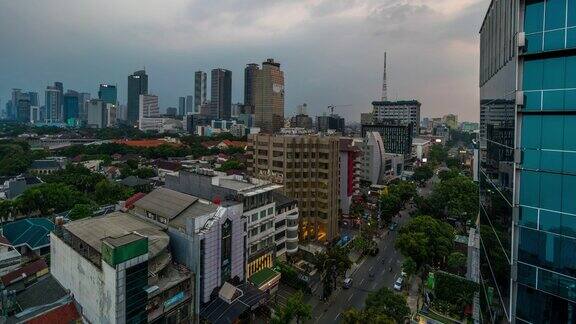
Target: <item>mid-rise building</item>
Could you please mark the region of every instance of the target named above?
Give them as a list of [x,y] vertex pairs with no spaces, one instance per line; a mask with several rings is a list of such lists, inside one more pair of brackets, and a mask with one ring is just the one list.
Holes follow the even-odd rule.
[[361,124],[364,125],[368,125],[373,124],[374,120],[373,113],[369,112],[371,113],[361,113]]
[[195,274],[194,286],[195,308],[197,315],[203,306],[211,300],[213,292],[217,291],[226,282],[234,280],[243,281],[245,277],[245,254],[247,243],[246,231],[247,221],[243,216],[242,203],[218,202],[212,203],[197,197],[165,188],[159,188],[135,202],[131,213],[166,230],[173,248],[173,256],[175,261],[184,265]]
[[79,305],[83,318],[92,323],[190,322],[197,311],[195,307],[195,276],[185,266],[176,264],[169,248],[171,238],[162,227],[153,224],[124,213],[116,212],[106,216],[86,218],[63,225],[58,224],[50,236],[51,274],[65,289],[69,290]]
[[361,131],[362,137],[365,137],[367,132],[371,132],[375,131],[380,133],[384,146],[385,153],[403,154],[408,161],[411,157],[413,134],[413,123],[403,124],[395,120],[386,120],[374,124],[361,126]]
[[148,94],[148,76],[144,70],[140,70],[135,72],[131,75],[128,76],[128,83],[127,106],[127,122],[129,125],[133,125],[137,124],[140,117],[140,95],[144,95]]
[[317,116],[317,128],[319,132],[326,132],[331,131],[338,132],[344,135],[345,129],[345,119],[336,114],[332,114],[327,116]]
[[232,82],[232,72],[224,69],[213,69],[211,73],[211,105],[210,114],[213,119],[230,119],[231,115],[231,104]]
[[177,119],[173,118],[160,116],[154,117],[142,117],[139,122],[139,129],[145,132],[150,131],[161,133],[177,133],[184,130],[184,126],[182,120]]
[[87,126],[93,128],[105,128],[108,123],[108,119],[107,106],[102,100],[98,99],[91,99],[87,104]]
[[201,107],[207,100],[207,74],[202,71],[195,71],[194,96],[194,109],[193,113],[197,114],[201,112]]
[[576,318],[576,264],[573,256],[576,243],[576,162],[576,54],[576,9],[572,0],[494,1],[489,6],[480,31],[480,151],[480,210],[481,284],[479,301],[482,307],[482,322],[495,323],[573,323]]
[[[166,187],[211,201],[233,201],[243,204],[243,216],[247,221],[246,278],[250,277],[257,272],[265,268],[271,268],[275,258],[285,257],[286,247],[282,244],[277,250],[277,243],[286,242],[287,228],[285,222],[289,210],[292,218],[298,218],[298,208],[289,204],[290,199],[273,192],[283,186],[259,179],[235,175],[228,176],[209,170],[200,169],[192,172],[181,171],[178,176],[166,176]],[[277,217],[276,198],[281,200],[283,208],[291,207],[281,212],[279,217]],[[290,228],[294,230],[294,225]]]
[[361,172],[362,172],[362,141],[350,138],[340,138],[340,151],[339,155],[340,165],[340,206],[342,214],[349,214],[349,211],[352,200],[355,196],[359,195]]
[[298,201],[298,206],[300,214],[299,231],[299,240],[304,241],[312,241],[329,242],[338,236],[339,186],[339,138],[331,136],[305,135],[286,135],[252,134],[248,136],[248,149],[250,156],[247,161],[249,170],[254,176],[283,184],[282,192],[287,196]]
[[159,117],[160,113],[158,101],[158,96],[149,94],[139,95],[139,114],[138,119],[139,123],[139,127],[141,127],[141,119],[145,118],[154,117]]
[[401,124],[413,124],[412,132],[414,137],[418,136],[419,132],[421,103],[416,100],[409,100],[407,101],[376,101],[372,102],[374,123],[380,123],[386,120],[393,120],[397,121]]
[[293,128],[299,128],[308,129],[310,130],[314,128],[313,120],[310,116],[302,114],[298,114],[298,115],[292,117],[290,121],[290,127]]
[[117,95],[117,87],[116,85],[106,84],[101,84],[99,85],[98,98],[107,104],[117,105],[118,104]]
[[404,169],[405,163],[405,158],[404,154],[387,153],[385,150],[385,145],[380,133],[376,131],[367,132],[362,144],[361,170],[360,175],[360,179],[373,185],[381,185],[386,184],[390,181],[399,177]]
[[451,129],[457,129],[458,127],[458,116],[454,114],[447,114],[442,117],[442,121],[445,125]]
[[255,117],[255,126],[260,128],[262,133],[277,133],[284,125],[284,73],[280,69],[280,63],[276,62],[272,59],[268,59],[267,61],[262,63],[262,68],[255,71],[255,85],[254,89],[255,93],[254,97]]

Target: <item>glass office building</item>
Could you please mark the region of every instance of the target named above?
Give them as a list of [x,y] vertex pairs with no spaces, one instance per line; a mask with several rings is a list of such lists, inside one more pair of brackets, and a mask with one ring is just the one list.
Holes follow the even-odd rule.
[[480,218],[482,261],[481,266],[482,278],[481,301],[483,321],[490,323],[512,322],[521,323],[576,323],[576,0],[492,0],[481,28],[480,83],[480,112],[482,116],[480,146]]

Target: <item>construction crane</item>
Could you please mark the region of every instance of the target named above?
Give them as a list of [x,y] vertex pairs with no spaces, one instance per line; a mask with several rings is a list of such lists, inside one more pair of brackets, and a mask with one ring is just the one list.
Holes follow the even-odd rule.
[[326,108],[330,111],[331,116],[332,115],[334,114],[334,108],[339,107],[349,107],[354,105],[348,104],[346,105],[330,105]]

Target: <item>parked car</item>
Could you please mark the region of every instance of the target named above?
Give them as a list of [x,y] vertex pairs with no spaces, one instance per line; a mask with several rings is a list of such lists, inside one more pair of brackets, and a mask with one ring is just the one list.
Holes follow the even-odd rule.
[[345,278],[343,282],[343,287],[344,289],[348,289],[351,288],[353,279],[349,277],[347,278]]
[[393,222],[389,225],[388,229],[391,231],[393,231],[397,228],[398,224],[399,223]]
[[395,282],[393,288],[397,291],[401,291],[402,289],[404,278],[405,277],[400,276]]

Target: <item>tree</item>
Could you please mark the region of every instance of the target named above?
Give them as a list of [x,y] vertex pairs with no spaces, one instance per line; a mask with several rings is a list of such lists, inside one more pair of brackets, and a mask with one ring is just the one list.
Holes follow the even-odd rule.
[[133,190],[129,188],[122,185],[116,182],[112,182],[104,179],[97,183],[95,187],[94,196],[97,202],[101,204],[110,204],[118,202],[120,200],[124,200],[132,195],[133,195]]
[[466,266],[467,260],[466,256],[463,253],[459,252],[452,252],[448,257],[447,262],[447,266],[450,271],[457,273],[459,273],[462,268]]
[[415,261],[410,257],[407,257],[403,262],[402,266],[402,270],[409,276],[413,275],[416,273],[417,269],[417,265]]
[[244,164],[236,160],[229,160],[225,162],[216,170],[218,171],[227,172],[225,171],[236,170],[244,170],[245,168]]
[[424,165],[419,167],[414,168],[414,173],[412,177],[413,180],[422,183],[432,178],[434,173],[432,168],[428,165]]
[[469,177],[458,175],[442,181],[434,187],[432,194],[430,198],[433,203],[435,208],[440,208],[437,213],[444,214],[448,217],[465,222],[476,218],[479,211],[478,198],[479,200],[478,186]]
[[383,194],[380,198],[380,216],[381,220],[385,223],[389,223],[394,216],[401,210],[402,206],[402,201],[399,196],[390,192],[387,194]]
[[82,193],[70,186],[60,183],[45,183],[27,189],[25,192],[16,198],[16,203],[17,207],[22,214],[26,214],[38,212],[44,215],[66,211],[70,209],[77,204],[89,203],[89,199]]
[[3,142],[0,145],[0,176],[12,176],[17,175],[24,172],[28,169],[32,162],[29,153],[29,148],[26,143],[22,144],[18,142]]
[[382,324],[393,324],[397,323],[394,319],[387,315],[374,312],[359,310],[354,308],[350,308],[342,313],[342,320],[344,324],[363,324],[367,323]]
[[432,163],[436,164],[440,164],[444,162],[445,162],[448,157],[448,151],[443,145],[439,144],[435,144],[430,147],[429,154],[429,159]]
[[444,257],[452,251],[454,243],[454,230],[452,226],[429,216],[419,216],[414,218],[402,228],[400,230],[395,245],[405,257],[410,257],[416,262],[419,267],[427,263],[444,263]]
[[375,292],[369,293],[365,303],[365,311],[369,314],[386,315],[393,319],[398,323],[403,323],[406,317],[410,316],[410,309],[407,304],[406,297],[400,294],[396,294],[388,288],[383,288]]
[[326,252],[317,252],[315,255],[315,266],[323,275],[323,294],[325,298],[330,297],[332,290],[336,288],[336,284],[338,276],[343,276],[350,267],[352,263],[348,256],[348,249],[337,245],[327,248]]
[[16,208],[15,203],[11,200],[0,200],[0,223],[1,223],[7,220],[12,214],[15,210]]
[[403,203],[411,199],[417,195],[416,185],[410,182],[406,181],[399,181],[389,187],[389,192],[399,197],[402,203]]
[[95,207],[91,204],[76,204],[71,210],[68,216],[71,220],[77,220],[92,216],[95,210]]
[[303,320],[312,319],[312,307],[304,302],[304,295],[300,290],[298,292],[292,295],[288,298],[285,306],[276,310],[275,315],[271,318],[271,323],[276,324],[289,324],[294,318],[298,324]]

